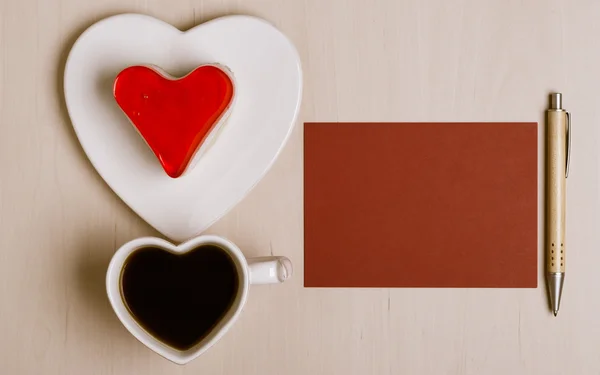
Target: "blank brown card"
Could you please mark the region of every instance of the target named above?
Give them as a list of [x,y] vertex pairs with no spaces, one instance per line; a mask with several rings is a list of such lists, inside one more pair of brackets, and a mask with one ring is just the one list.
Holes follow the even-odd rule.
[[306,123],[304,129],[304,216],[305,236],[304,283],[305,287],[462,287],[537,288],[537,123]]

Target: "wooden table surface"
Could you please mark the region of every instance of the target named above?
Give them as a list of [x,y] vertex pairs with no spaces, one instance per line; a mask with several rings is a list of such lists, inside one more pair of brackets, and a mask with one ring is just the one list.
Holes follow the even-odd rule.
[[[593,0],[566,1],[440,1],[198,0],[0,0],[0,374],[292,374],[600,374],[600,250],[598,246],[598,127],[600,120],[600,2]],[[130,210],[98,176],[78,144],[65,109],[61,82],[66,56],[76,37],[88,26],[106,16],[123,12],[142,12],[186,29],[211,18],[232,13],[258,15],[273,23],[291,38],[301,54],[305,80],[301,117],[290,140],[271,171],[235,209],[207,231],[232,238],[248,256],[276,253],[293,259],[295,277],[282,285],[253,287],[243,315],[230,332],[206,354],[185,366],[174,365],[135,341],[114,315],[105,296],[104,277],[109,259],[118,246],[138,236],[158,234]],[[548,309],[541,262],[538,289],[303,289],[303,183],[302,123],[308,121],[539,121],[541,125],[549,91],[560,90],[573,119],[572,157],[567,189],[567,274],[560,315],[554,319]]]

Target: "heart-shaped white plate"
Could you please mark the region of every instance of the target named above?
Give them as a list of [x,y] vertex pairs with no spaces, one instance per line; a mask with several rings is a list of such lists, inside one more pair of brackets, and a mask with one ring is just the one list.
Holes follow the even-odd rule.
[[[199,234],[229,211],[257,184],[275,161],[286,142],[297,119],[302,95],[302,71],[298,53],[290,41],[277,29],[263,20],[248,16],[227,16],[215,19],[183,32],[155,18],[138,14],[123,14],[104,19],[88,28],[72,47],[65,67],[64,88],[67,108],[77,136],[86,154],[97,171],[115,193],[141,217],[164,235],[175,241],[183,241]],[[199,65],[216,62],[228,66],[235,76],[237,93],[236,104],[216,140],[189,173],[177,179],[167,176],[152,152],[121,111],[111,95],[114,78],[123,69],[132,65],[153,64],[176,76],[184,75]]]

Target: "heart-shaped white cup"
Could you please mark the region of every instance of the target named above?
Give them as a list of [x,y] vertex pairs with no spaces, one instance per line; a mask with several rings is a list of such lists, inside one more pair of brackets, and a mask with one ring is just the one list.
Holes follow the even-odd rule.
[[[144,237],[135,239],[125,244],[116,251],[108,267],[106,278],[106,287],[108,298],[115,313],[125,327],[132,335],[149,348],[165,358],[177,364],[184,364],[194,359],[203,353],[216,343],[230,328],[237,320],[246,302],[250,284],[266,284],[281,283],[292,276],[292,264],[288,258],[279,256],[271,256],[246,259],[239,248],[232,242],[222,237],[214,235],[203,235],[189,240],[177,246],[165,240],[155,237]],[[231,306],[221,319],[214,327],[198,344],[186,351],[177,350],[160,341],[146,331],[135,319],[131,314],[125,303],[121,293],[121,273],[128,257],[137,250],[148,247],[160,248],[175,254],[183,254],[203,245],[216,245],[228,253],[234,262],[238,275],[239,284],[238,291]]]

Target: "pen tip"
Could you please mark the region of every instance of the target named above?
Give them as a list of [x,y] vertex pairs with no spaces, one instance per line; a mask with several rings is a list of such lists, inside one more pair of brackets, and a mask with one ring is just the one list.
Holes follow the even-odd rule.
[[553,312],[555,317],[557,316],[558,312],[558,310],[554,310]]

